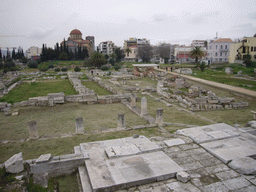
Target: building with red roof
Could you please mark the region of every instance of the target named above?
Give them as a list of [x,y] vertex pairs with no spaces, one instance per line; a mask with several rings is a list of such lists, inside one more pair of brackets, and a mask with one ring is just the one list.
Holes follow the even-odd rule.
[[[84,47],[88,50],[89,56],[93,51],[94,53],[94,36],[86,36],[86,38],[84,39],[82,38],[82,34],[80,30],[76,29],[74,29],[70,32],[69,36],[70,35],[66,42],[65,43],[70,51],[71,49],[74,54],[75,50],[77,51],[78,47],[84,48]],[[62,47],[64,45],[64,41],[62,41],[61,43]]]

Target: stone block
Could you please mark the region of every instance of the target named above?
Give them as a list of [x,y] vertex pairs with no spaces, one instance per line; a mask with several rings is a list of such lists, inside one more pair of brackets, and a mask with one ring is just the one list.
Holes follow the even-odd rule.
[[183,183],[187,183],[190,179],[190,176],[187,172],[183,171],[182,172],[178,172],[176,175],[177,180],[183,182]]
[[47,172],[43,173],[33,174],[33,180],[34,184],[40,185],[41,186],[45,188],[48,187],[48,182],[49,176]]
[[181,139],[170,139],[172,140],[167,140],[163,142],[169,147],[175,146],[178,145],[185,144],[185,142]]
[[256,175],[256,160],[252,159],[254,158],[246,157],[242,157],[240,158],[234,159],[227,165],[239,173],[247,175]]
[[22,152],[19,153],[14,155],[4,163],[4,165],[6,169],[7,172],[14,173],[18,173],[23,171],[24,170],[23,159]]
[[28,121],[29,127],[29,139],[35,139],[39,138],[39,135],[37,130],[36,121],[30,121],[29,123]]
[[83,120],[83,118],[82,117],[78,117],[77,119],[76,117],[76,133],[84,133]]
[[42,154],[36,161],[37,164],[42,163],[44,163],[50,161],[51,157],[52,157],[51,154]]

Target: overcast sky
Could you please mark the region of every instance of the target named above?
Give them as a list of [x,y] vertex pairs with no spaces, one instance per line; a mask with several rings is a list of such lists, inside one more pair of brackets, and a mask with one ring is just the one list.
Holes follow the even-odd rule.
[[150,40],[151,44],[156,45],[161,42],[185,44],[189,45],[193,39],[213,39],[218,31],[218,37],[240,38],[246,36],[253,36],[256,32],[256,0],[250,0],[157,0],[70,0],[0,0],[0,46],[4,50],[6,46],[13,47],[21,46],[25,50],[31,46],[37,46],[42,47],[43,42],[52,48],[56,42],[60,42],[65,38],[67,39],[71,30],[77,28],[82,32],[83,36],[95,36],[96,46],[103,41],[111,40],[118,46],[123,46],[123,42],[131,37],[146,38]]

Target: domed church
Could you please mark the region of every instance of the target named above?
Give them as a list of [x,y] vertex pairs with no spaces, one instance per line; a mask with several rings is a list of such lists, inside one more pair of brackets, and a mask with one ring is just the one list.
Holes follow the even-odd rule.
[[[67,45],[70,51],[71,49],[74,54],[75,50],[76,49],[80,46],[81,48],[86,47],[88,51],[89,55],[93,52],[94,52],[94,36],[86,36],[85,41],[82,37],[82,34],[80,30],[76,29],[73,29],[70,33],[70,35],[66,42],[66,46]],[[64,41],[63,40],[61,43],[62,47],[64,43]]]

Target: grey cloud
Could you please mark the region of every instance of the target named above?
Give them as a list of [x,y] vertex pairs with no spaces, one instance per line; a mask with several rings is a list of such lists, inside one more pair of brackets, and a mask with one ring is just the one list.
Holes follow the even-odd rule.
[[256,12],[251,12],[253,13],[249,13],[248,16],[250,19],[256,20]]
[[166,14],[154,14],[152,17],[153,21],[156,22],[161,22],[172,21],[176,20],[172,17],[174,16],[169,16]]
[[187,22],[189,23],[198,25],[206,23],[209,18],[218,17],[216,16],[220,15],[220,12],[218,11],[212,11],[214,12],[201,13],[203,14],[195,15],[196,16],[191,15],[187,15]]
[[29,36],[29,38],[34,39],[40,40],[45,38],[50,35],[56,30],[55,28],[51,29],[46,29],[38,28],[34,30]]

